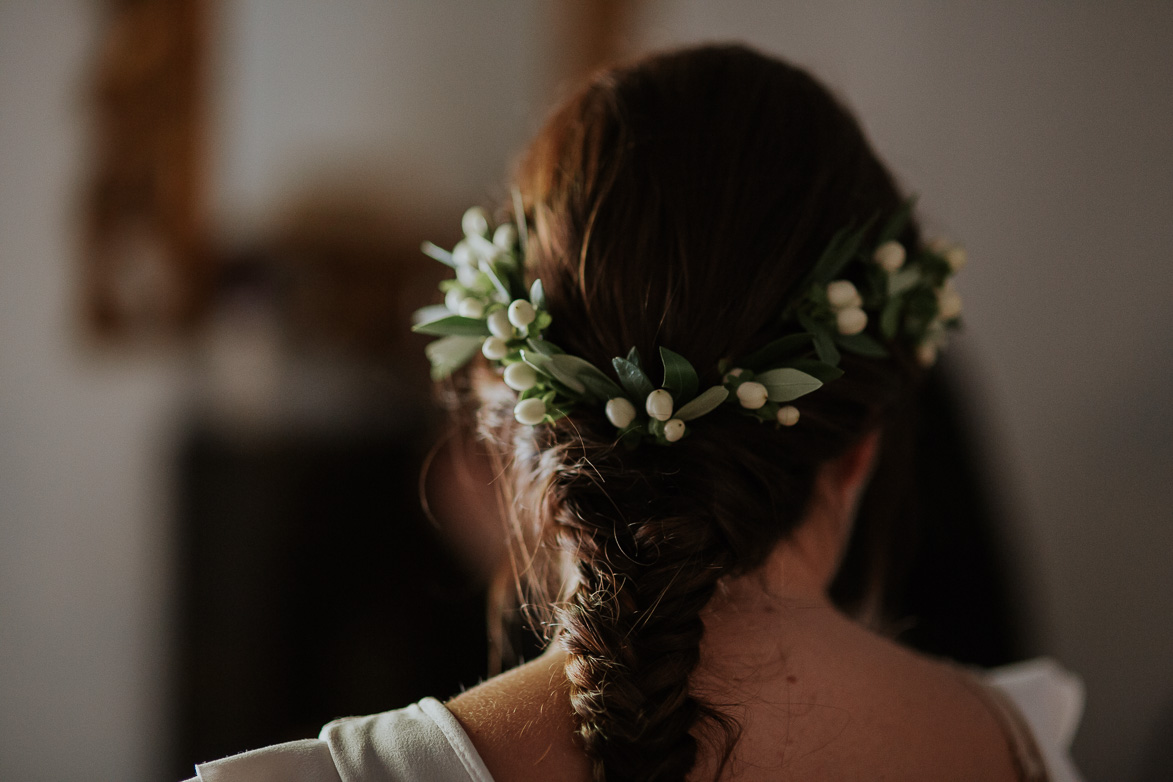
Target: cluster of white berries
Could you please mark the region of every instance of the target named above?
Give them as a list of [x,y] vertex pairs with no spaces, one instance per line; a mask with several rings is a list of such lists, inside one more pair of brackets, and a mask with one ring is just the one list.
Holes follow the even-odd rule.
[[[668,390],[661,388],[649,393],[645,401],[645,410],[649,417],[663,423],[663,438],[671,443],[679,440],[685,435],[686,427],[684,420],[673,417],[674,407],[674,399]],[[629,426],[637,418],[637,410],[630,400],[624,397],[616,397],[609,400],[605,407],[605,414],[611,424],[621,430]]]
[[[752,379],[737,384],[735,392],[739,405],[746,410],[758,410],[765,406],[769,399],[769,392],[765,385]],[[776,419],[779,424],[786,426],[793,426],[798,422],[800,415],[799,409],[791,405],[785,405],[778,408]],[[726,373],[725,378],[726,382],[734,380],[744,374],[744,370],[740,368],[735,368]]]
[[482,348],[483,355],[490,360],[501,360],[510,353],[508,342],[521,336],[536,319],[536,311],[531,303],[523,299],[518,299],[509,303],[508,307],[491,311],[486,320],[491,335],[485,339]]
[[[962,311],[962,300],[951,279],[947,279],[941,288],[936,290],[937,306],[937,316],[929,326],[922,340],[916,349],[917,360],[924,366],[930,366],[936,362],[940,349],[948,339],[945,323],[959,317]],[[943,257],[954,275],[961,270],[967,262],[967,256],[964,248],[946,243],[942,240],[935,240],[929,243],[929,249]]]
[[839,333],[845,335],[853,335],[861,333],[867,325],[868,317],[862,307],[863,300],[855,286],[851,281],[841,279],[830,282],[827,286],[827,298],[836,318],[836,326]]

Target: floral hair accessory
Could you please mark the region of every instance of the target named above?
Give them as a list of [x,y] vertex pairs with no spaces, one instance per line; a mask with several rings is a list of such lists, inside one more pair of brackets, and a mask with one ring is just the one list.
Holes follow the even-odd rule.
[[[890,356],[884,342],[900,341],[912,346],[923,365],[933,364],[949,330],[958,326],[962,303],[949,278],[966,263],[963,248],[937,243],[910,249],[897,241],[910,216],[911,200],[865,243],[874,221],[843,229],[834,236],[798,289],[803,293],[778,313],[785,335],[740,358],[719,362],[722,383],[700,390],[698,374],[686,358],[661,346],[658,385],[636,349],[613,360],[608,372],[542,338],[552,321],[540,279],[526,287],[524,275],[528,236],[524,220],[493,227],[485,211],[473,206],[462,217],[463,238],[450,252],[425,242],[424,253],[452,268],[455,277],[440,283],[445,303],[416,311],[413,331],[440,337],[425,348],[435,380],[446,378],[480,352],[500,373],[505,384],[519,394],[513,415],[521,424],[534,426],[559,420],[580,404],[600,407],[621,441],[633,448],[645,439],[668,445],[688,436],[690,423],[724,405],[777,427],[799,424],[801,409],[791,403],[840,377],[842,351],[879,360]],[[519,194],[514,194],[515,213],[523,215]]]

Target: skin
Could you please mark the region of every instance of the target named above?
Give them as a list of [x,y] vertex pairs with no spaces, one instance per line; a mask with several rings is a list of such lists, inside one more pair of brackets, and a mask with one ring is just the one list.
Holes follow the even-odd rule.
[[[721,780],[952,780],[1016,780],[1006,738],[972,677],[954,666],[919,655],[873,633],[836,610],[825,594],[845,548],[858,501],[870,472],[878,438],[873,434],[820,471],[810,512],[793,536],[779,544],[760,570],[723,582],[703,614],[706,630],[692,691],[738,721],[743,731]],[[574,739],[575,724],[564,674],[564,654],[556,643],[538,659],[465,692],[447,704],[466,731],[497,782],[535,782],[554,779],[585,782],[590,778],[588,761]],[[717,772],[718,754],[704,744],[691,780],[711,780]]]

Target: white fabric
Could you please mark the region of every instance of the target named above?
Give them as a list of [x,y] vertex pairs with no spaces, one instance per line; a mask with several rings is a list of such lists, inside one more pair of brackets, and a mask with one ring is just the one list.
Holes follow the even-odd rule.
[[196,766],[197,776],[187,782],[493,782],[486,767],[455,717],[436,699],[427,698],[404,709],[369,716],[337,720],[325,726],[317,739],[275,745]]
[[1084,709],[1084,687],[1079,677],[1063,668],[1054,659],[1039,658],[994,669],[986,673],[985,681],[1011,699],[1029,726],[1045,762],[1051,782],[1082,782],[1082,777],[1071,760],[1069,750]]
[[[196,766],[197,776],[186,782],[493,782],[484,763],[455,717],[438,700],[427,698],[407,708],[366,717],[348,718],[331,722],[323,728],[318,740],[299,741],[268,747]],[[1026,720],[1047,765],[1051,782],[1083,782],[1070,759],[1069,748],[1083,711],[1084,693],[1080,679],[1049,659],[1038,659],[988,671],[984,680],[1010,698]]]

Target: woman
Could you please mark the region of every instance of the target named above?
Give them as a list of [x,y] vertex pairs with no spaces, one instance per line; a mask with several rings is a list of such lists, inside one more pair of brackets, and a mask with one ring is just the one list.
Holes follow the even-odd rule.
[[[522,162],[512,222],[495,229],[478,209],[465,214],[466,239],[451,254],[429,250],[456,269],[443,311],[426,313],[420,330],[445,337],[428,348],[437,377],[456,372],[458,400],[475,408],[480,432],[498,462],[495,482],[518,543],[514,564],[551,642],[541,657],[442,704],[428,700],[406,710],[328,725],[321,740],[265,750],[200,768],[204,782],[273,772],[290,779],[670,780],[957,779],[1075,779],[1054,737],[1032,730],[1000,691],[969,671],[907,651],[838,611],[827,597],[886,428],[957,319],[959,304],[949,279],[964,259],[958,250],[924,247],[906,204],[849,114],[806,73],[741,47],[709,47],[666,54],[602,74],[553,116]],[[1022,676],[1077,709],[1078,687],[1052,667]],[[285,762],[299,764],[299,776],[273,771]]]

